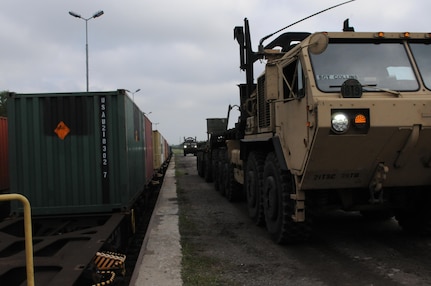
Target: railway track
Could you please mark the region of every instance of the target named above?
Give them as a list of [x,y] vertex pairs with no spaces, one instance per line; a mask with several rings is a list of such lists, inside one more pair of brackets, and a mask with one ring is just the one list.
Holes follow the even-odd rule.
[[[128,285],[130,281],[148,225],[158,197],[163,177],[159,177],[159,181],[152,188],[151,192],[144,192],[136,202],[132,211],[114,213],[69,215],[59,216],[43,216],[35,217],[32,221],[34,257],[34,269],[36,285],[103,285],[102,282],[118,285]],[[24,233],[24,221],[22,217],[9,217],[0,222],[0,285],[20,286],[26,284],[25,244]]]

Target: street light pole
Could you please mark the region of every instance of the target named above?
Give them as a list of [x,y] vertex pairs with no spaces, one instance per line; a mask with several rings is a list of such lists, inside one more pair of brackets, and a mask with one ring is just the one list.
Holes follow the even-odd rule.
[[132,93],[133,103],[134,101],[134,94],[140,91],[142,89],[138,89],[133,92],[131,92],[131,91],[126,89],[127,92]]
[[71,11],[69,11],[69,14],[74,17],[82,19],[85,21],[86,33],[86,87],[87,93],[89,90],[89,70],[88,57],[89,59],[88,50],[88,22],[90,19],[99,17],[103,15],[105,13],[101,10],[97,12],[91,17],[89,18],[83,18],[82,16]]

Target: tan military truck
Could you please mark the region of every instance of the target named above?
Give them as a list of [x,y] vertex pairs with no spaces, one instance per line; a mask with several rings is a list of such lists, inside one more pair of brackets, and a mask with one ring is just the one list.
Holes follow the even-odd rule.
[[[219,189],[231,199],[243,191],[251,218],[258,224],[265,225],[275,242],[284,243],[307,239],[310,235],[312,218],[321,211],[334,208],[350,211],[358,211],[369,217],[395,217],[403,229],[418,232],[429,232],[431,228],[431,71],[431,33],[395,32],[356,32],[345,22],[343,32],[287,33],[281,35],[266,46],[260,45],[257,52],[252,51],[248,22],[245,18],[244,27],[235,27],[234,33],[240,47],[241,69],[246,72],[246,83],[240,85],[240,117],[235,128],[217,136],[222,142],[207,150],[217,169],[212,179],[217,182]],[[256,84],[253,78],[253,65],[258,59],[266,65]]]

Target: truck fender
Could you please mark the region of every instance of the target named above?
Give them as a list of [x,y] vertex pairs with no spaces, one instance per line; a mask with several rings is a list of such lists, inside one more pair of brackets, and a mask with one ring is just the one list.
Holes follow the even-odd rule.
[[289,170],[287,166],[280,140],[279,136],[274,136],[270,138],[252,139],[241,139],[240,142],[241,146],[240,159],[246,161],[249,152],[254,149],[266,150],[268,152],[274,150],[275,154],[280,165],[281,170],[285,171]]

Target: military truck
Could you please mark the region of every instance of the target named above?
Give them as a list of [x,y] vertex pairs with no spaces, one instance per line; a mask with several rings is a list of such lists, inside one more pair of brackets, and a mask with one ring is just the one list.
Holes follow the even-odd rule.
[[192,137],[184,137],[183,148],[183,153],[185,157],[188,154],[193,154],[195,157],[197,153],[197,139]]
[[[282,34],[265,46],[261,39],[258,51],[252,51],[249,23],[246,18],[243,26],[234,27],[234,35],[240,46],[240,68],[246,72],[246,82],[239,85],[240,105],[240,116],[234,128],[215,135],[205,151],[205,169],[200,171],[210,181],[214,181],[220,190],[231,200],[244,195],[250,217],[259,225],[264,225],[276,243],[286,243],[304,240],[310,237],[313,218],[323,211],[334,209],[359,212],[370,218],[388,218],[394,215],[400,226],[406,231],[430,233],[431,229],[431,77],[431,33],[407,32],[356,32],[345,20],[343,31],[310,33],[290,32]],[[256,61],[264,63],[264,70],[254,82],[253,68]]]

